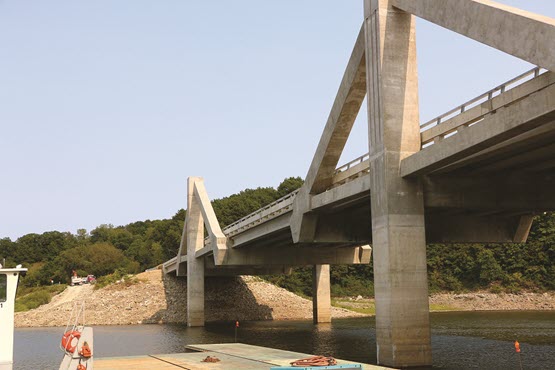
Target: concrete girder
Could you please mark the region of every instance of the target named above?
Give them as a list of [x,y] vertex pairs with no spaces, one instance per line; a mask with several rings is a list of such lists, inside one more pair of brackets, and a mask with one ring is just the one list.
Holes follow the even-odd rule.
[[555,143],[530,149],[522,153],[516,153],[509,155],[502,159],[497,160],[497,161],[486,165],[480,166],[466,173],[470,174],[483,174],[491,172],[499,172],[513,169],[517,171],[520,168],[526,167],[528,165],[537,163],[546,158],[550,159],[555,158]]
[[453,214],[433,213],[426,216],[426,222],[427,238],[435,243],[504,243],[525,242],[531,227],[533,215],[529,214],[509,216],[501,214],[492,214],[480,216],[475,214]]
[[370,248],[368,245],[364,245],[353,247],[344,247],[340,248],[331,246],[330,247],[309,245],[304,246],[296,245],[288,245],[259,248],[249,248],[233,249],[227,253],[223,265],[231,266],[236,265],[240,266],[253,265],[273,266],[276,265],[299,266],[305,266],[317,264],[368,264],[370,260],[367,253]]
[[[203,258],[205,267],[204,266],[205,277],[213,277],[249,275],[253,276],[258,275],[278,275],[283,274],[287,275],[291,273],[292,269],[290,266],[277,265],[273,266],[255,266],[257,265],[249,266],[250,265],[242,266],[216,266],[212,257],[210,256]],[[164,273],[167,274],[176,272],[175,266],[170,265],[164,268]],[[186,265],[186,261],[179,263],[184,265],[182,269],[186,276],[187,270]]]
[[[323,193],[312,196],[311,203],[311,210],[318,210],[322,208],[331,206],[339,202],[343,203],[350,198],[356,198],[363,194],[368,194],[370,190],[370,176],[367,174],[361,176],[356,179],[339,186],[333,188]],[[367,166],[368,166],[368,163],[363,163]]]
[[289,275],[292,271],[292,267],[285,265],[275,265],[271,266],[259,265],[241,265],[237,266],[215,265],[212,258],[204,258],[206,276],[228,276],[251,275],[251,276],[258,275],[277,275],[282,274]]
[[229,238],[231,241],[232,248],[240,248],[251,244],[262,238],[266,238],[271,235],[287,231],[290,236],[290,226],[291,212],[287,212],[280,216],[263,223],[254,228],[249,229]]
[[421,135],[421,140],[423,145],[431,142],[435,142],[444,138],[448,135],[455,133],[460,129],[464,129],[472,124],[476,124],[488,114],[494,112],[498,109],[508,106],[526,97],[555,83],[555,75],[551,72],[546,72],[532,79],[499,94],[475,106],[468,108],[453,117],[444,119],[438,125],[425,129]]
[[372,240],[372,234],[369,225],[371,225],[371,216],[368,207],[365,207],[364,200],[368,200],[366,196],[363,201],[357,203],[358,206],[353,206],[328,213],[323,213],[319,215],[319,220],[315,235],[314,242],[332,245],[345,245],[370,244]]
[[420,151],[402,160],[400,170],[401,176],[405,177],[428,174],[445,166],[519,135],[525,132],[549,123],[555,120],[555,85],[551,85],[533,94],[506,107],[505,106],[485,116],[480,123],[466,128],[455,135]]
[[539,172],[549,170],[553,170],[555,167],[555,159],[550,160],[526,167],[524,170],[526,172]]
[[216,265],[220,265],[225,258],[225,254],[227,251],[227,239],[221,229],[210,201],[209,199],[202,179],[198,179],[194,181],[194,197],[199,200],[200,210],[202,214],[202,219],[207,229],[210,240],[210,245],[212,249]]
[[555,72],[555,19],[525,11],[491,1],[481,0],[392,0],[392,4],[397,8],[427,20],[438,25],[504,52]]
[[531,149],[549,144],[555,140],[555,122],[551,122],[534,129],[503,142],[493,146],[448,165],[434,172],[434,175],[439,175],[464,172],[489,164],[494,163],[499,160],[511,155],[515,152],[525,152]]
[[328,119],[309,169],[305,179],[305,184],[310,194],[323,192],[330,186],[341,155],[366,94],[365,49],[363,27],[358,36]]
[[555,174],[537,175],[529,175],[524,176],[519,171],[508,174],[497,174],[489,176],[472,177],[464,176],[426,176],[422,177],[426,209],[436,208],[441,209],[462,209],[466,211],[498,211],[504,213],[511,211],[517,211],[523,213],[536,213],[548,211],[555,211]]

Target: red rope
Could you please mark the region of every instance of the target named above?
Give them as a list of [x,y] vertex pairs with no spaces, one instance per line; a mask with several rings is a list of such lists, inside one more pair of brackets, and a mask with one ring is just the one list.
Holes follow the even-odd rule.
[[310,358],[301,359],[290,363],[294,367],[299,367],[320,366],[332,366],[337,364],[337,362],[333,357],[319,356],[308,357]]

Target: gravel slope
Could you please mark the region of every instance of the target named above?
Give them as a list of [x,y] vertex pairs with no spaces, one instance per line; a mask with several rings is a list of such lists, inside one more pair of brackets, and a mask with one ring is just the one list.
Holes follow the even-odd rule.
[[[120,325],[150,323],[184,323],[186,316],[186,280],[168,276],[163,278],[160,270],[137,274],[138,283],[128,286],[124,284],[115,284],[95,291],[91,285],[69,287],[63,292],[53,298],[51,302],[36,309],[15,314],[16,327],[65,326],[73,307],[72,302],[86,302],[86,325]],[[312,302],[283,289],[251,277],[239,278],[210,278],[206,280],[206,321],[235,320],[287,320],[312,318]],[[332,317],[362,316],[354,312],[332,307]]]

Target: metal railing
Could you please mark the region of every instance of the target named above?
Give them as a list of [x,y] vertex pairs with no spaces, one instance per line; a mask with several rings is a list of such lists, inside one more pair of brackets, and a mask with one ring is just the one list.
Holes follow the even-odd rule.
[[[438,125],[452,118],[509,90],[546,72],[546,70],[539,67],[536,67],[500,85],[425,123],[420,126],[422,132]],[[299,190],[297,190],[240,219],[225,227],[222,231],[228,236],[232,236],[249,228],[277,217],[287,211],[292,210],[292,204]],[[335,171],[335,175],[342,173],[360,164],[369,159],[369,152],[339,167]],[[356,178],[359,172],[368,172],[368,168],[363,168],[351,177],[342,180],[337,186]],[[210,243],[207,237],[206,244]]]
[[535,78],[547,71],[541,67],[536,67],[488,91],[437,117],[421,125],[421,132],[438,125],[445,121],[465,112],[467,110],[492,99],[497,96],[533,78]]
[[335,174],[336,174],[349,170],[350,168],[355,166],[369,159],[369,153],[367,153],[363,155],[339,167],[335,170]]
[[[276,208],[270,213],[274,214],[277,212],[282,214],[283,209],[288,207],[292,205],[293,201],[299,190],[296,190],[282,197],[262,208],[256,211],[225,227],[223,231],[226,235],[231,234],[235,232],[245,228],[245,226],[249,225],[261,220],[262,215],[265,211],[269,211],[273,208]],[[274,217],[268,217],[269,220]]]

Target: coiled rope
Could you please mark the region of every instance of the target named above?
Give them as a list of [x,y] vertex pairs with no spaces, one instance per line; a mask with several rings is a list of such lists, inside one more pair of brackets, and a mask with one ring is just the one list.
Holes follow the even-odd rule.
[[337,362],[333,357],[319,356],[314,356],[308,358],[297,360],[293,362],[289,363],[294,367],[325,366],[332,366],[337,364]]

